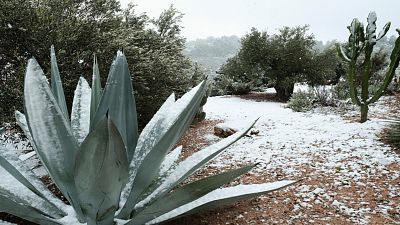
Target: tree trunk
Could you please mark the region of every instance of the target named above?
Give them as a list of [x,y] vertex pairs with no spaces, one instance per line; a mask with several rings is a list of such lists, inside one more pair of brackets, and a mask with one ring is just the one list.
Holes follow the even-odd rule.
[[294,90],[294,84],[286,85],[280,85],[278,84],[274,87],[276,91],[275,99],[279,101],[287,102],[292,95]]
[[361,114],[360,123],[362,123],[367,121],[368,109],[369,109],[367,104],[361,104]]

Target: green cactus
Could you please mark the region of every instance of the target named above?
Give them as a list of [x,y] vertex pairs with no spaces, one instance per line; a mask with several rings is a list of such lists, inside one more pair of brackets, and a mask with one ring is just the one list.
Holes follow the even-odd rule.
[[[395,75],[395,71],[399,64],[400,56],[400,38],[398,37],[395,43],[395,46],[390,56],[390,65],[385,73],[385,77],[378,90],[374,93],[370,94],[368,90],[372,64],[371,59],[373,49],[377,41],[386,35],[390,27],[390,22],[386,23],[381,32],[376,37],[376,21],[377,19],[375,11],[368,14],[368,24],[365,30],[363,24],[358,19],[354,19],[348,29],[350,34],[347,45],[344,47],[337,43],[337,50],[340,57],[349,64],[348,73],[348,81],[350,89],[350,96],[353,103],[360,107],[361,113],[361,117],[360,122],[365,122],[367,119],[369,105],[377,101],[384,93]],[[362,71],[361,88],[361,96],[358,95],[357,90],[357,85],[355,81],[356,69],[356,64],[358,59],[363,52],[364,58]],[[400,34],[400,29],[395,30]]]

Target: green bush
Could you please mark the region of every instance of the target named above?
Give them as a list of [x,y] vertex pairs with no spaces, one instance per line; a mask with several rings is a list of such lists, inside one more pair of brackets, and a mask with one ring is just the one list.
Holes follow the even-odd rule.
[[243,95],[248,93],[254,89],[257,87],[255,86],[253,82],[237,81],[227,76],[223,75],[221,75],[216,81],[211,94],[212,96],[219,95]]
[[314,87],[311,91],[312,91],[312,95],[314,98],[314,102],[319,105],[322,106],[335,106],[335,101],[333,97],[332,89],[330,89],[325,86],[316,86],[318,87]]
[[339,100],[346,100],[350,98],[350,96],[348,82],[344,80],[341,80],[333,87],[332,92],[333,98]]
[[288,108],[291,108],[293,111],[298,112],[305,112],[309,111],[313,108],[313,104],[314,98],[313,94],[310,92],[299,91],[299,92],[294,93],[288,102]]

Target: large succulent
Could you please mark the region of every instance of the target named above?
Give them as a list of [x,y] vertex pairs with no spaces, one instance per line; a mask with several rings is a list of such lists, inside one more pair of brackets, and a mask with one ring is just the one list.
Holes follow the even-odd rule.
[[82,77],[76,89],[70,120],[66,105],[53,47],[51,53],[51,88],[36,59],[30,59],[26,71],[24,93],[26,115],[16,112],[17,121],[26,134],[49,175],[70,204],[66,204],[54,196],[34,174],[15,155],[11,150],[0,147],[0,210],[39,224],[134,224],[157,223],[202,210],[273,191],[293,183],[293,181],[281,181],[267,184],[249,185],[222,188],[220,187],[253,168],[254,164],[208,177],[182,185],[187,178],[248,132],[254,123],[250,123],[247,129],[243,130],[220,142],[206,148],[179,162],[181,147],[174,148],[176,143],[190,124],[200,104],[205,91],[204,81],[176,101],[173,94],[169,97],[140,134],[138,134],[136,109],[130,75],[125,57],[120,51],[111,66],[106,86],[102,91],[96,59],[94,63],[92,89]]

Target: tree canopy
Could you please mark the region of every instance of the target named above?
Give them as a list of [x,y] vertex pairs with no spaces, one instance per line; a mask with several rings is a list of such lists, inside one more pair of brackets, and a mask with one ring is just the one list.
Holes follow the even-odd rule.
[[22,110],[22,85],[26,62],[30,57],[34,57],[49,74],[49,56],[50,46],[54,45],[64,86],[68,106],[71,107],[72,100],[75,88],[80,76],[84,76],[87,80],[91,81],[92,71],[93,54],[97,55],[103,84],[105,83],[109,67],[117,50],[123,50],[128,59],[136,93],[140,121],[142,125],[146,123],[156,111],[164,100],[173,92],[183,93],[190,87],[190,79],[194,70],[191,62],[183,53],[185,40],[181,35],[181,23],[182,14],[172,7],[166,10],[157,18],[150,18],[144,14],[137,14],[134,5],[130,5],[127,9],[122,9],[118,0],[69,0],[61,1],[39,0],[30,1],[22,0],[0,0],[0,7],[2,11],[0,18],[0,74],[1,78],[0,93],[0,101],[9,103],[7,107],[1,107],[0,115],[3,121],[7,120],[12,116],[15,109]]
[[[280,100],[288,100],[292,93],[296,82],[308,82],[314,85],[322,83],[336,75],[335,69],[338,61],[336,54],[333,49],[328,49],[321,52],[314,48],[316,42],[314,36],[308,33],[308,26],[299,26],[294,28],[286,27],[281,28],[277,34],[269,35],[265,32],[253,28],[250,33],[243,37],[241,41],[241,48],[237,54],[221,67],[220,72],[222,76],[228,76],[236,82],[241,82],[255,84],[257,86],[261,85],[273,87],[277,90],[276,98]],[[218,78],[221,80],[225,78]]]

